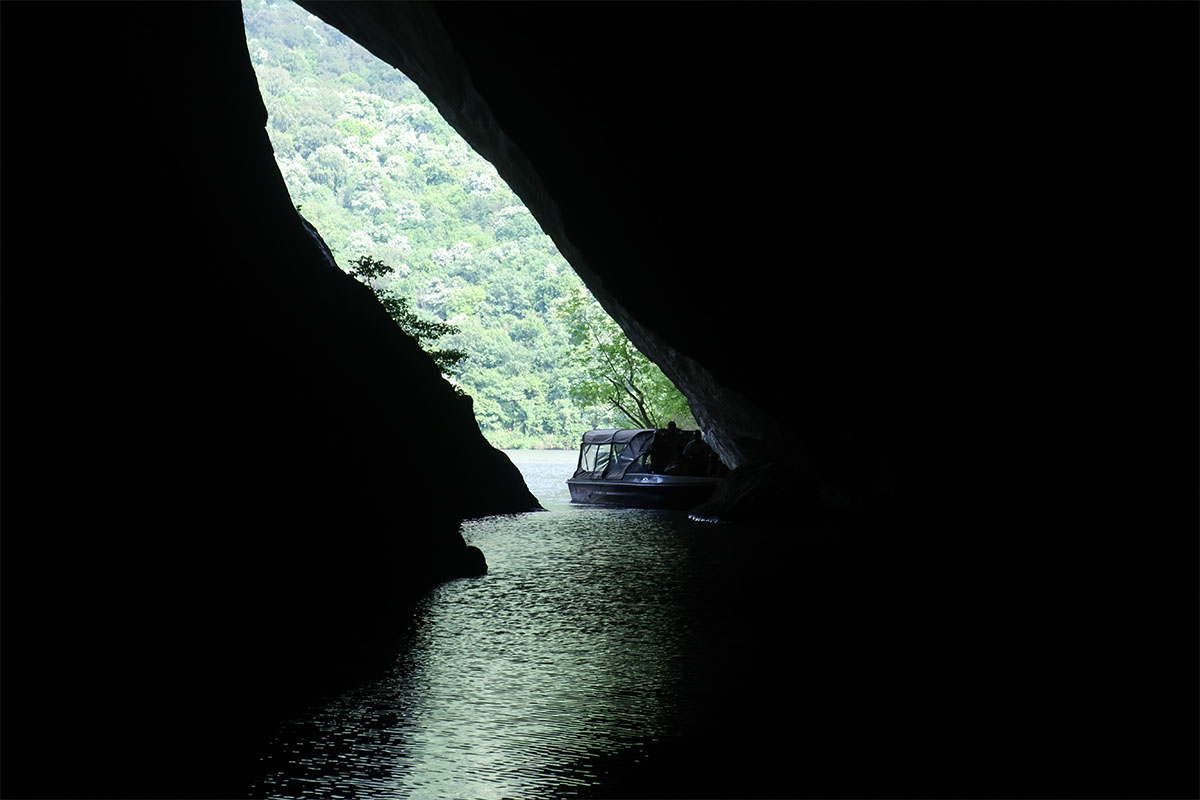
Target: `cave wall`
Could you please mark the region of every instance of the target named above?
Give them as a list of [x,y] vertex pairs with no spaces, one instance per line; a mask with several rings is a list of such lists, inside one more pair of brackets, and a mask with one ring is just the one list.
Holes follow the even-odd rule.
[[[329,264],[319,241],[297,213],[274,163],[237,3],[3,4],[3,292],[4,444],[3,607],[5,796],[226,796],[242,792],[252,742],[278,714],[336,683],[389,647],[415,599],[435,582],[486,568],[458,531],[462,518],[538,508],[515,467],[480,435],[467,398],[457,396],[428,357],[388,319],[369,291]],[[53,742],[80,742],[68,764],[56,765]]]
[[[1168,4],[548,3],[334,3],[300,3],[412,77],[472,146],[495,164],[611,314],[688,396],[714,445],[735,471],[730,491],[703,514],[762,523],[764,558],[788,563],[822,518],[837,525],[841,557],[825,565],[852,597],[763,608],[762,629],[804,643],[802,660],[822,664],[830,646],[864,675],[828,687],[779,680],[780,700],[805,707],[807,693],[888,694],[867,727],[906,732],[861,756],[896,766],[896,792],[921,794],[943,777],[986,794],[1184,796],[1195,789],[1197,486],[1196,7]],[[970,756],[948,756],[933,777],[918,765],[948,732]],[[839,633],[811,637],[814,616]]]
[[988,501],[1094,492],[1116,473],[1136,480],[1144,439],[1132,430],[1130,399],[1181,397],[1167,346],[1189,340],[1190,307],[1164,314],[1160,280],[1189,279],[1190,170],[1181,134],[1195,121],[1187,96],[1193,51],[1178,35],[1192,11],[1163,4],[1020,8],[999,4],[702,4],[336,3],[304,0],[303,5],[412,77],[474,148],[493,161],[612,315],[683,390],[719,452],[731,466],[768,463],[790,468],[787,481],[818,481],[828,496],[868,508],[928,494],[985,496]]
[[[847,527],[874,579],[892,575],[887,605],[952,616],[910,644],[918,652],[947,631],[1028,667],[1025,690],[1073,668],[1076,687],[1047,718],[1076,739],[1056,777],[1097,757],[1119,766],[1121,790],[1150,786],[1170,795],[1194,761],[1194,685],[1166,680],[1172,666],[1194,674],[1195,457],[1195,5],[1185,4],[581,4],[303,3],[408,74],[515,189],[608,309],[688,394],[722,454],[775,492],[767,518],[791,520],[797,481],[821,481],[827,494],[871,513]],[[362,653],[402,597],[464,566],[458,518],[531,506],[520,480],[481,439],[466,407],[352,281],[331,270],[292,206],[270,156],[237,4],[0,4],[3,68],[3,367],[4,371],[3,790],[12,796],[219,796],[233,791],[258,726]],[[66,736],[92,743],[64,773],[53,748]],[[431,439],[477,457],[438,463]],[[966,630],[1001,623],[1000,645]]]

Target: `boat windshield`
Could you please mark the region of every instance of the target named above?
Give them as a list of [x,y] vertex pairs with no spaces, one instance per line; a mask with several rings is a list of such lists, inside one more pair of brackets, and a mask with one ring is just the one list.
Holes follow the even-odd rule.
[[574,477],[621,479],[627,472],[648,471],[648,458],[655,435],[655,430],[651,429],[589,431],[584,437]]
[[581,454],[577,472],[598,473],[603,473],[611,459],[611,445],[590,444],[584,444],[581,449]]

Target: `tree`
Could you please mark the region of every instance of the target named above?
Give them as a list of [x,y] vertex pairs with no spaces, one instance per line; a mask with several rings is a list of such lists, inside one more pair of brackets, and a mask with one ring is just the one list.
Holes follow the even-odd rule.
[[460,363],[469,356],[464,352],[456,349],[430,349],[428,344],[457,332],[457,327],[445,323],[423,319],[410,309],[407,299],[380,286],[379,281],[394,272],[393,268],[381,261],[365,255],[349,262],[349,274],[371,289],[391,318],[429,354],[442,373],[449,378],[456,377]]
[[336,145],[325,145],[318,148],[309,158],[307,164],[309,177],[315,182],[326,186],[336,192],[344,186],[350,175],[350,162]]
[[696,427],[686,400],[659,368],[637,349],[595,299],[577,288],[560,304],[559,313],[566,324],[570,343],[569,359],[582,368],[586,378],[572,387],[571,396],[584,407],[602,406],[620,413],[638,427],[659,428],[671,421],[682,427]]

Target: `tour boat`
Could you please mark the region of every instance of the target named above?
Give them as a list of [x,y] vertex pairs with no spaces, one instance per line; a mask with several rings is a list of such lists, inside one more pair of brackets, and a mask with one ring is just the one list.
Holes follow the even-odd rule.
[[720,483],[724,467],[696,432],[684,431],[673,426],[667,429],[603,429],[589,431],[583,435],[576,472],[568,481],[572,502],[630,507],[686,509],[702,503],[712,495]]

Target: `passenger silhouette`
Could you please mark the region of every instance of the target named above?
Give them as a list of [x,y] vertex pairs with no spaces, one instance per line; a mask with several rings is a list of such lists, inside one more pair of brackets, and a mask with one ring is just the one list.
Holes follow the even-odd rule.
[[658,429],[652,447],[651,458],[653,469],[656,473],[664,474],[675,471],[678,467],[676,463],[680,450],[678,429],[672,420],[666,429]]
[[695,476],[705,476],[711,472],[710,459],[712,455],[712,450],[703,439],[702,431],[697,430],[685,444],[682,452],[685,469],[685,474]]

